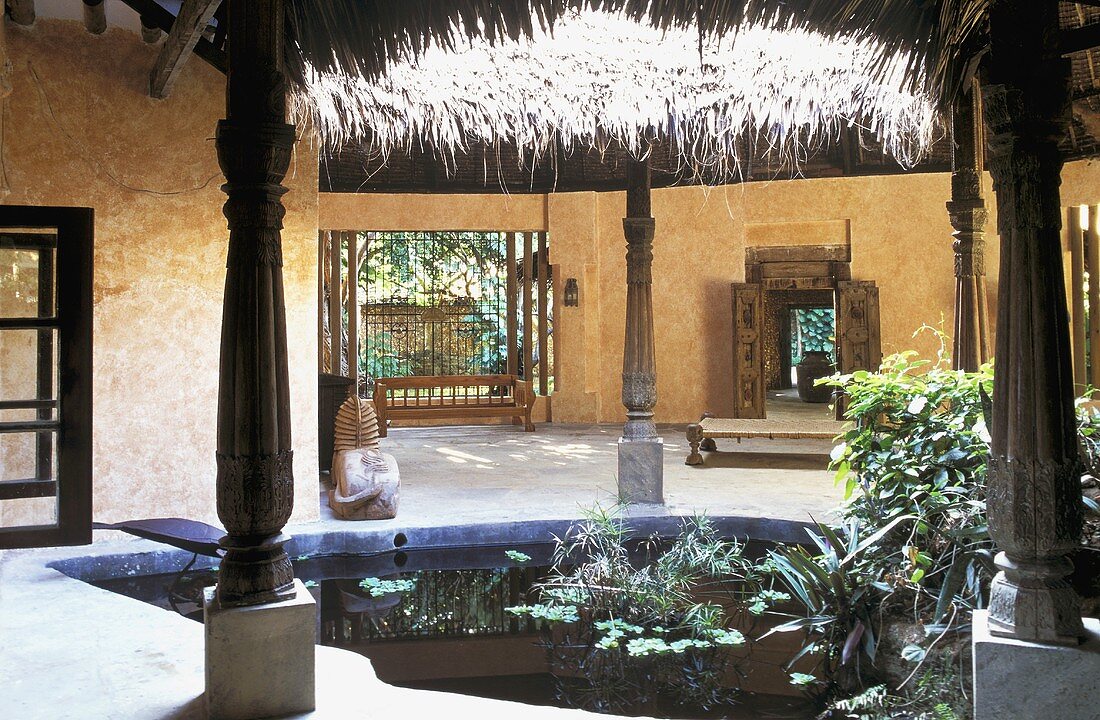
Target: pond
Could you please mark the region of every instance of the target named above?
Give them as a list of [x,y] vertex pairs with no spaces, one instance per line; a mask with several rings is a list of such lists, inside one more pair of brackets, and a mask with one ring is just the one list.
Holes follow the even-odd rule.
[[[302,579],[318,604],[318,638],[322,644],[343,648],[370,658],[380,679],[395,685],[543,705],[592,708],[590,682],[563,651],[562,636],[542,620],[507,612],[508,608],[535,602],[537,584],[551,573],[555,545],[544,543],[523,545],[460,547],[441,549],[396,550],[370,555],[302,556],[294,559],[296,577]],[[735,689],[732,703],[708,708],[678,704],[673,698],[646,696],[643,690],[616,708],[621,712],[662,717],[750,720],[765,718],[813,719],[813,709],[789,684],[779,665],[794,653],[785,637],[773,636],[774,642],[754,644],[752,650],[732,649],[723,661],[725,685]],[[175,611],[201,623],[203,591],[216,581],[216,572],[207,559],[201,559],[181,572],[121,577],[94,581],[93,585]],[[630,554],[640,559],[648,552],[637,545]],[[754,638],[767,628],[752,627]]]

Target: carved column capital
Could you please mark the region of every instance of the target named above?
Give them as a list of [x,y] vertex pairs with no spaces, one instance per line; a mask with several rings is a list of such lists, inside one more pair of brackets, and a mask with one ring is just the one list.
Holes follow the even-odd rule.
[[215,141],[219,163],[226,178],[224,211],[229,230],[221,347],[217,439],[217,511],[229,534],[221,541],[227,552],[218,575],[217,600],[223,606],[256,604],[294,597],[292,568],[283,546],[287,539],[281,532],[294,507],[288,365],[281,246],[283,179],[290,165],[295,137],[295,127],[285,122],[285,83],[282,71],[284,6],[282,0],[230,0],[226,6],[229,53],[227,80],[227,118],[218,123]]
[[993,633],[1036,642],[1075,643],[1083,634],[1079,598],[1064,579],[1071,569],[1065,554],[1079,542],[1083,515],[1069,345],[1069,328],[1061,254],[1061,205],[1058,191],[1062,161],[1058,145],[1069,120],[1069,66],[1057,50],[1058,10],[1055,3],[1036,3],[1029,0],[999,0],[989,10],[991,47],[983,93],[991,173],[997,198],[998,230],[1001,236],[998,329],[987,487],[990,534],[1002,551],[991,591],[989,622]]
[[627,410],[627,420],[623,435],[626,439],[645,439],[658,437],[652,418],[652,411],[656,404],[656,375],[652,309],[652,267],[655,221],[650,215],[649,163],[632,162],[628,168],[627,215],[623,220],[624,235],[626,240],[627,310],[623,366],[622,401]]

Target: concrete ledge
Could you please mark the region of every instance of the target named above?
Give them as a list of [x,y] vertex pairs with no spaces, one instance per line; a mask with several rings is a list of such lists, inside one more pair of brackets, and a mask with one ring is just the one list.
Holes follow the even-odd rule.
[[1077,647],[1046,645],[993,636],[989,631],[987,611],[974,611],[972,644],[973,648],[975,720],[1096,720],[1100,715],[1100,692],[1096,684],[1100,671],[1100,620],[1084,618],[1088,639]]

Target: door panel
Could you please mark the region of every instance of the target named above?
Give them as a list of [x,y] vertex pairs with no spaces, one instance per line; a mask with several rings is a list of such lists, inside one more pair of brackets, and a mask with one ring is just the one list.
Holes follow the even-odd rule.
[[837,311],[836,315],[838,368],[841,373],[850,373],[856,370],[878,370],[882,360],[879,309],[879,293],[874,281],[843,281],[838,283]]
[[765,418],[765,382],[763,340],[763,291],[760,283],[732,283],[732,292],[734,363],[733,374],[734,400],[734,418]]
[[79,544],[91,541],[92,243],[93,218],[91,209],[8,206],[0,206],[0,548]]

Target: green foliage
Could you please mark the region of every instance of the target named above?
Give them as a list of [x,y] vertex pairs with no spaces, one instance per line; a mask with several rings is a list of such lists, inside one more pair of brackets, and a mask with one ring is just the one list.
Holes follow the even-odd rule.
[[372,597],[381,597],[388,594],[395,593],[405,593],[413,591],[416,587],[416,583],[414,579],[383,580],[376,577],[366,577],[359,584],[362,588],[367,589]]
[[876,545],[893,526],[867,537],[862,534],[859,519],[852,519],[838,531],[818,522],[817,532],[807,531],[816,551],[799,545],[781,546],[770,554],[777,576],[804,611],[799,615],[780,614],[793,618],[766,633],[803,632],[805,639],[803,646],[788,663],[788,669],[805,657],[815,658],[814,675],[799,673],[792,675],[792,682],[825,692],[857,690],[861,686],[863,672],[874,664],[876,652],[876,613],[880,601],[874,590],[884,588],[880,580],[883,571],[872,556]]
[[873,529],[907,518],[876,547],[878,566],[896,599],[913,607],[918,619],[935,625],[958,610],[982,607],[992,567],[991,543],[985,518],[984,490],[989,437],[983,412],[981,395],[992,393],[992,365],[985,365],[976,373],[953,370],[943,352],[936,363],[918,359],[913,351],[886,357],[879,373],[860,371],[825,381],[844,390],[850,399],[845,418],[851,421],[832,454],[831,468],[845,489],[844,518],[857,519]]
[[[366,302],[360,368],[367,377],[443,374],[493,374],[507,371],[506,311],[507,307],[507,233],[492,232],[441,231],[437,232],[374,232],[360,238],[358,246],[364,250],[358,278]],[[548,313],[548,331],[552,334],[552,313]],[[536,357],[545,349],[534,348]]]
[[791,352],[792,364],[798,364],[806,352],[815,351],[824,351],[833,357],[835,349],[835,327],[834,310],[830,308],[796,308],[791,314]]
[[591,710],[620,713],[662,699],[705,708],[728,702],[731,697],[723,682],[729,656],[725,649],[745,644],[744,635],[729,624],[751,605],[772,603],[786,596],[771,591],[766,570],[744,556],[742,544],[721,539],[711,521],[698,516],[685,522],[679,535],[667,545],[652,537],[634,554],[630,548],[631,531],[617,512],[596,508],[556,542],[552,573],[538,587],[539,603],[507,609],[509,613],[547,619],[546,640],[553,669],[563,678],[576,678],[578,682],[562,682],[561,689],[569,702]]
[[505,554],[507,558],[518,564],[523,564],[531,561],[531,556],[515,550],[506,550]]
[[[939,333],[942,348],[934,361],[920,359],[913,351],[886,357],[879,372],[862,371],[818,381],[841,389],[847,397],[846,418],[849,422],[832,453],[830,466],[845,495],[841,529],[820,526],[813,538],[817,551],[786,547],[775,554],[781,577],[805,613],[777,630],[805,630],[808,642],[802,653],[818,652],[820,679],[808,686],[820,692],[851,696],[875,676],[862,677],[874,659],[874,620],[908,615],[908,621],[923,626],[930,642],[904,646],[900,655],[915,665],[906,683],[906,711],[899,715],[884,709],[877,715],[851,714],[842,717],[901,717],[934,720],[967,716],[966,704],[956,705],[960,673],[957,649],[966,639],[941,641],[968,631],[969,611],[984,606],[994,568],[985,510],[985,481],[990,439],[985,409],[993,388],[993,367],[985,364],[976,373],[953,370],[946,352],[946,337]],[[1083,461],[1095,468],[1100,458],[1100,418],[1086,412],[1078,401],[1078,429]],[[834,701],[834,711],[849,707]],[[862,643],[854,640],[862,627]]]

